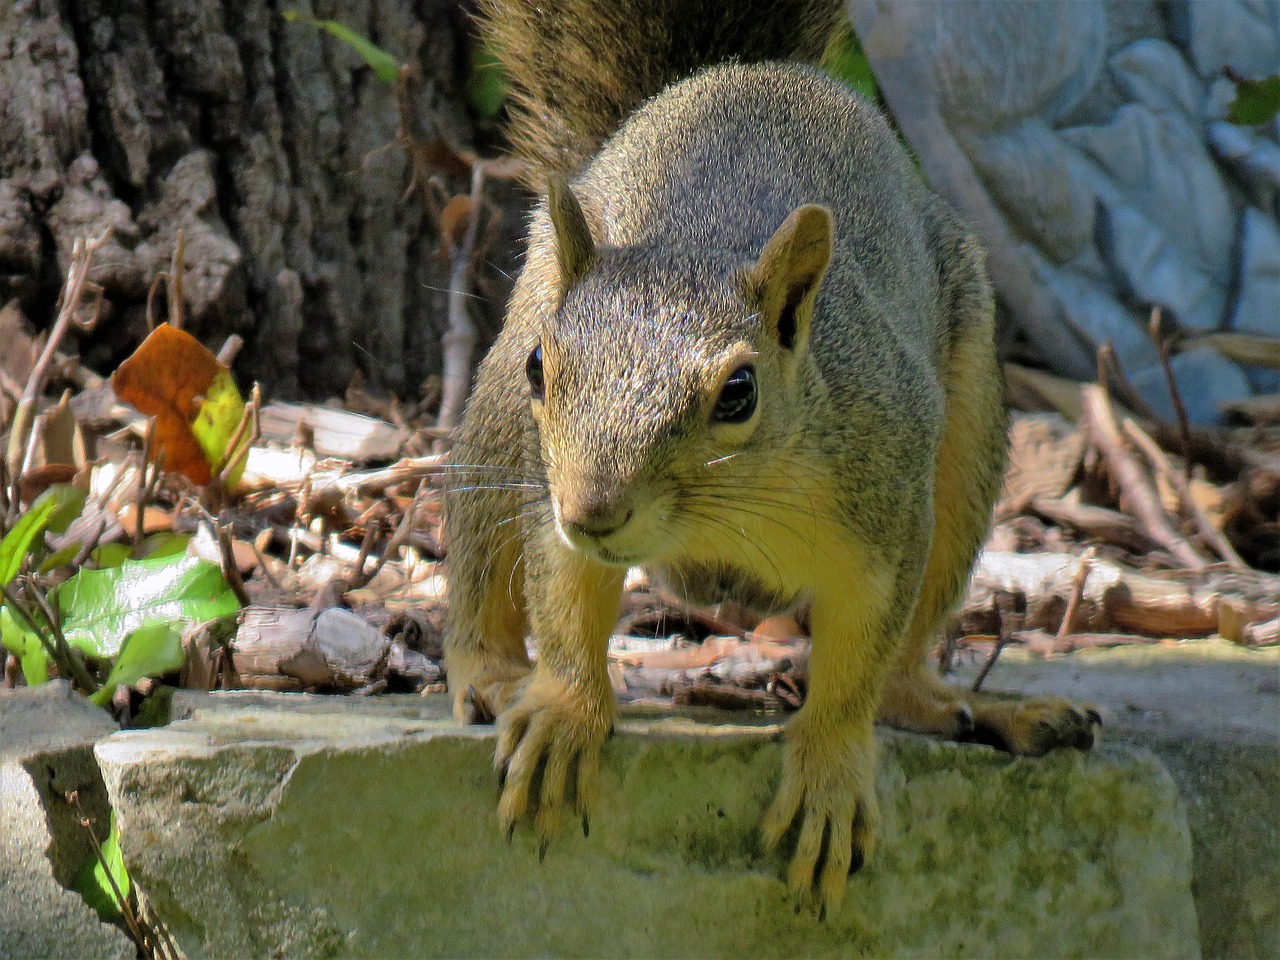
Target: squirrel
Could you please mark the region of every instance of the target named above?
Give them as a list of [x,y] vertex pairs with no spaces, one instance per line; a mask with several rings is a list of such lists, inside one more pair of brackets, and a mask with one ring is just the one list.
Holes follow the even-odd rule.
[[[1099,714],[1059,698],[1011,699],[960,691],[925,668],[926,651],[962,592],[987,530],[1006,460],[1006,414],[994,343],[994,302],[980,245],[946,203],[929,191],[879,109],[814,66],[838,24],[839,0],[632,0],[481,0],[483,30],[514,87],[511,137],[540,195],[504,327],[483,363],[452,450],[444,501],[450,575],[445,660],[455,714],[463,723],[496,720],[500,824],[509,833],[529,817],[543,853],[567,816],[580,817],[585,834],[598,788],[601,750],[618,712],[606,665],[626,570],[637,565],[693,604],[737,601],[764,613],[805,609],[812,642],[807,700],[787,726],[782,781],[761,825],[770,849],[799,821],[787,880],[793,896],[823,912],[841,901],[848,876],[871,855],[877,828],[874,721],[953,739],[976,739],[1027,755],[1094,743]],[[526,634],[536,640],[536,665],[526,655]]]

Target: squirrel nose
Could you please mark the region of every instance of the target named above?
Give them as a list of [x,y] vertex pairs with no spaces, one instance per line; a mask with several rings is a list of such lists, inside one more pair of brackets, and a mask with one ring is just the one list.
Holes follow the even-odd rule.
[[577,499],[572,503],[561,502],[560,513],[561,523],[567,528],[594,539],[602,539],[616,532],[630,520],[634,510],[626,499],[596,495]]

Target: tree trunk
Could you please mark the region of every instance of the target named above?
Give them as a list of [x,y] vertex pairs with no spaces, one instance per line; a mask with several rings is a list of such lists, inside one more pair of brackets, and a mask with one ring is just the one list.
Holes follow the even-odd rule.
[[[358,370],[375,386],[414,396],[425,378],[440,371],[440,337],[445,328],[449,265],[440,258],[437,227],[419,196],[406,198],[407,164],[396,139],[398,116],[394,89],[380,82],[347,45],[304,23],[284,21],[282,8],[340,21],[403,61],[421,66],[425,82],[421,117],[457,145],[471,145],[476,129],[461,100],[461,79],[467,75],[470,25],[458,0],[297,0],[12,0],[0,3],[0,305],[16,295],[30,318],[49,318],[74,240],[113,227],[113,239],[97,256],[93,278],[106,290],[103,321],[80,345],[88,365],[107,371],[146,334],[147,285],[169,263],[179,227],[186,234],[186,328],[216,349],[227,334],[238,333],[248,342],[235,368],[243,379],[258,379],[270,395],[340,395]],[[497,283],[477,309],[480,330],[492,334],[507,290]],[[465,191],[465,178],[443,179],[447,192]],[[502,221],[514,231],[519,217]]]

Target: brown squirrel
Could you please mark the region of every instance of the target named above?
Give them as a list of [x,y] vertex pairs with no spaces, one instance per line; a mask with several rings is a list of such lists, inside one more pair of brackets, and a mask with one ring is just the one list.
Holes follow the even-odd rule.
[[[835,26],[841,5],[833,0],[633,0],[483,0],[484,25],[519,98],[512,136],[544,195],[531,219],[526,263],[513,292],[504,329],[485,360],[453,449],[446,514],[451,572],[446,664],[457,716],[465,722],[497,717],[501,825],[509,831],[529,814],[543,849],[567,812],[586,820],[596,794],[601,749],[617,711],[605,665],[626,568],[638,564],[694,604],[733,599],[766,613],[805,607],[813,639],[808,699],[788,727],[783,779],[762,826],[770,847],[801,818],[788,881],[795,895],[825,908],[841,900],[848,875],[871,853],[877,824],[873,720],[944,737],[982,739],[1023,755],[1093,743],[1098,714],[1060,699],[997,699],[950,687],[924,668],[926,649],[961,593],[986,532],[1005,463],[1006,419],[993,341],[994,306],[980,247],[953,211],[927,189],[876,107],[813,66]],[[536,666],[526,656],[526,633],[537,641]]]

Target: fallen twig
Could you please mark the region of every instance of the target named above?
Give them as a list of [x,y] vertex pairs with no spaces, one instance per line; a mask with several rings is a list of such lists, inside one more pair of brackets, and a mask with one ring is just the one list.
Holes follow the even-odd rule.
[[1185,566],[1196,568],[1206,566],[1210,561],[1198,553],[1173,527],[1150,480],[1132,454],[1126,449],[1123,437],[1108,398],[1102,388],[1093,384],[1083,384],[1080,388],[1085,420],[1089,426],[1091,438],[1103,455],[1130,508],[1148,535]]
[[1056,636],[1060,642],[1064,636],[1072,632],[1076,612],[1080,602],[1093,561],[1096,555],[1096,548],[1091,548],[1080,557],[1078,572],[1073,582],[1073,589]]
[[1155,468],[1169,483],[1177,493],[1184,507],[1192,517],[1200,534],[1230,567],[1238,571],[1246,571],[1251,568],[1239,555],[1225,535],[1216,527],[1192,494],[1186,474],[1173,469],[1167,457],[1153,439],[1135,422],[1126,417],[1123,427],[1127,435],[1142,451]]
[[1162,310],[1157,306],[1152,309],[1148,326],[1148,334],[1156,347],[1174,408],[1181,440],[1185,467],[1185,480],[1189,485],[1193,463],[1190,422],[1187,410],[1179,392],[1175,375],[1172,368],[1168,343],[1161,330]]

